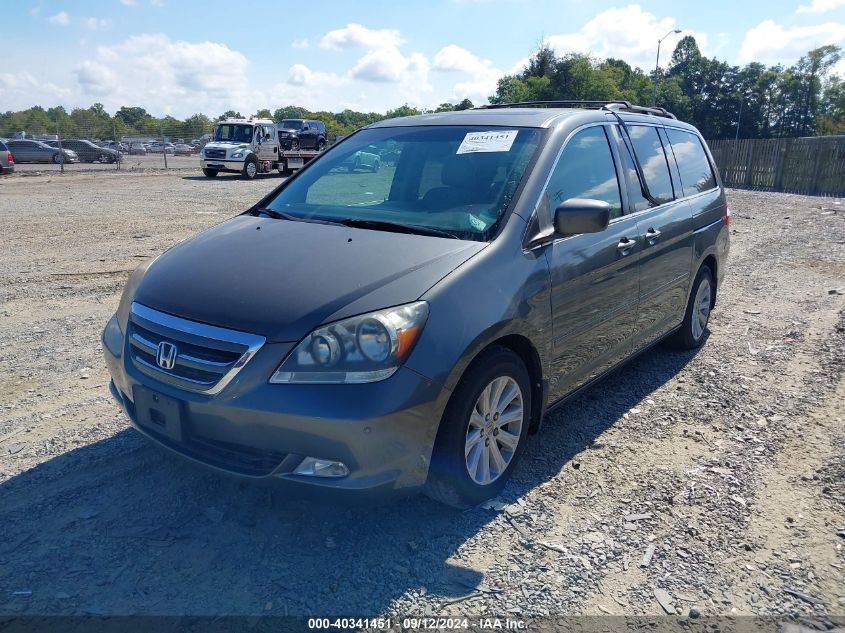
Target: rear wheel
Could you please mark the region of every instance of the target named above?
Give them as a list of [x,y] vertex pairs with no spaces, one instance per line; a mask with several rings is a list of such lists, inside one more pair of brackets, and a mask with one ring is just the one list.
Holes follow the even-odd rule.
[[210,177],[211,178],[216,177],[219,173],[217,169],[215,169],[203,168],[203,173],[206,177]]
[[247,159],[244,165],[242,173],[243,177],[250,180],[255,178],[258,172],[258,163],[256,158],[253,156]]
[[704,342],[715,291],[715,283],[710,267],[705,265],[700,268],[695,278],[681,328],[674,333],[667,341],[672,347],[684,350],[694,349],[698,347]]
[[478,504],[499,494],[510,476],[524,447],[530,421],[531,401],[530,379],[522,360],[511,350],[501,347],[494,347],[482,354],[470,367],[450,399],[440,425],[432,459],[426,494],[436,500],[457,508],[467,508]]

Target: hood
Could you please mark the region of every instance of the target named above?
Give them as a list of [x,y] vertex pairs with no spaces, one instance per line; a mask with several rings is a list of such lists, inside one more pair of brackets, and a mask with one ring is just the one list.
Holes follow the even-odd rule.
[[281,132],[291,134],[296,134],[301,131],[300,129],[292,128],[278,128],[278,131]]
[[239,216],[207,230],[165,252],[150,266],[134,298],[143,305],[191,320],[262,335],[271,341],[297,341],[322,323],[413,301],[436,283],[485,247],[486,243],[395,233],[331,225],[244,216]]

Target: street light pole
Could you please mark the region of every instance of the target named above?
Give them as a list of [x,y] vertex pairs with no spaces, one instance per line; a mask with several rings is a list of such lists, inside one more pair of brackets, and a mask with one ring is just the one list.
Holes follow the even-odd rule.
[[657,55],[655,68],[655,72],[653,84],[653,95],[652,106],[656,106],[656,97],[659,68],[660,46],[663,40],[667,38],[670,34],[677,34],[682,33],[680,29],[669,30],[663,37],[658,40]]

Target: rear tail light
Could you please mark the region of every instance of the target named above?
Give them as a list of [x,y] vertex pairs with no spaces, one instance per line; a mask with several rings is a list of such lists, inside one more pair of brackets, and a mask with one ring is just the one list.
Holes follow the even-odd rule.
[[729,226],[731,217],[730,209],[728,205],[726,205],[726,214],[724,218],[726,227],[727,226]]
[[12,152],[8,152],[7,155],[7,160],[9,164],[13,164],[14,163],[14,159],[12,154],[10,153]]

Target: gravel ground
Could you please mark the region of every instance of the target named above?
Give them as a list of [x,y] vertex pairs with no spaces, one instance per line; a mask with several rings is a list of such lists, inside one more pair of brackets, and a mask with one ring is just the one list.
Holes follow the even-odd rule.
[[532,438],[513,480],[495,503],[460,514],[420,497],[377,508],[339,508],[290,499],[212,475],[150,445],[131,429],[108,394],[108,378],[100,355],[99,332],[115,308],[126,275],[140,260],[246,207],[280,181],[278,177],[205,179],[197,175],[122,172],[0,178],[0,454],[0,614],[493,614],[523,617],[572,614],[804,615],[822,619],[845,613],[845,315],[845,203],[841,200],[730,190],[733,215],[730,269],[711,322],[710,338],[697,354],[654,348],[575,400],[549,413],[541,434]]

